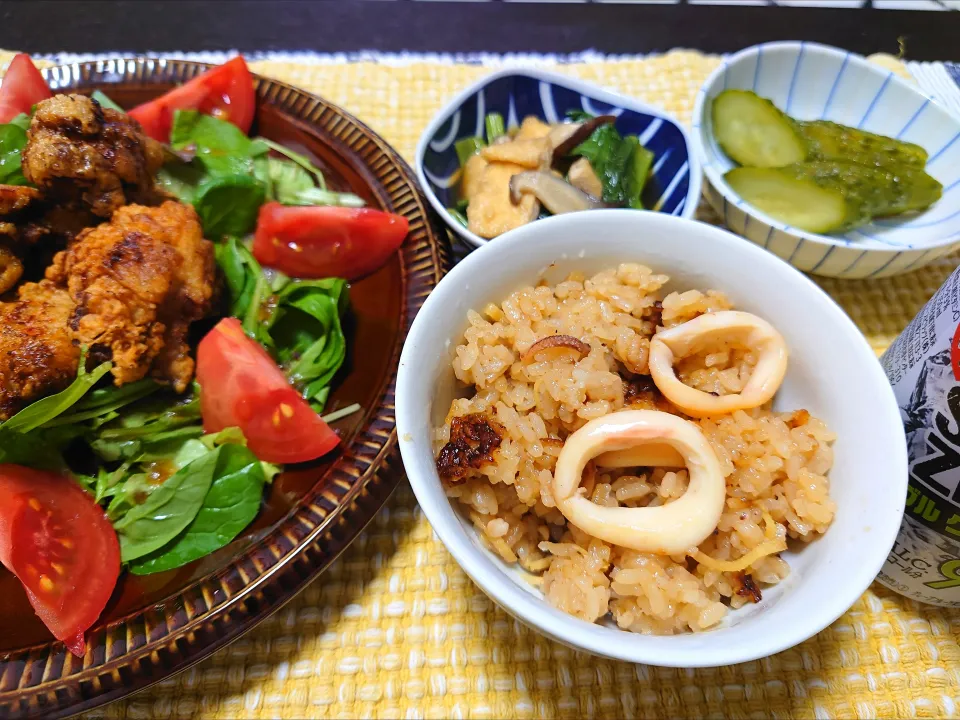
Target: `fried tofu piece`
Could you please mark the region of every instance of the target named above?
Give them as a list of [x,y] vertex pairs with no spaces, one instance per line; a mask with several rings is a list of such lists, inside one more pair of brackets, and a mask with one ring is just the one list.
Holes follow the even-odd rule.
[[17,302],[0,303],[0,420],[6,420],[27,403],[47,394],[61,390],[71,383],[76,376],[79,358],[79,350],[68,327],[76,307],[69,293],[48,281],[28,283],[19,288]]
[[548,136],[551,132],[552,126],[544,122],[535,116],[527,116],[524,119],[515,137],[516,140],[540,139]]
[[572,185],[594,198],[601,198],[603,191],[603,185],[590,163],[585,157],[579,157],[570,167],[568,174],[568,180]]
[[483,173],[488,164],[486,160],[479,154],[474,154],[468,159],[463,168],[461,180],[461,185],[463,197],[469,202],[476,194],[479,188]]
[[485,147],[480,153],[485,160],[490,163],[510,163],[520,166],[525,169],[549,169],[552,157],[552,147],[548,139],[544,138],[537,139],[518,139]]
[[190,206],[171,201],[155,208],[133,205],[119,209],[109,222],[83,232],[67,250],[57,254],[47,272],[48,280],[67,290],[77,307],[70,324],[76,343],[89,347],[91,356],[109,358],[113,363],[112,373],[117,386],[151,375],[158,380],[171,383],[178,392],[183,392],[192,378],[194,366],[186,340],[190,324],[210,312],[214,297],[215,277],[213,244],[203,238],[197,213]]
[[116,210],[128,202],[145,200],[153,191],[153,177],[163,162],[162,146],[145,135],[137,122],[124,113],[102,107],[95,101],[83,95],[57,95],[39,103],[27,133],[28,140],[22,154],[23,173],[27,180],[36,185],[51,202],[88,210],[98,217],[107,218]]
[[488,164],[484,170],[476,193],[472,198],[467,208],[468,226],[469,230],[482,237],[493,238],[507,231],[525,224],[535,219],[539,213],[539,204],[533,194],[524,194],[519,203],[514,206],[510,197],[509,183],[513,175],[524,172],[526,168],[516,164],[496,162]]

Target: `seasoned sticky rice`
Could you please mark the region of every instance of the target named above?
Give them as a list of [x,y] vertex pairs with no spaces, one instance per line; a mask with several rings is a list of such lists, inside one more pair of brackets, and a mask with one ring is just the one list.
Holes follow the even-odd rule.
[[[786,541],[806,543],[827,530],[835,513],[827,476],[834,459],[830,445],[834,437],[825,424],[802,409],[780,414],[766,407],[695,420],[717,454],[726,482],[726,503],[716,531],[695,549],[672,556],[633,551],[589,536],[563,518],[551,494],[553,470],[566,438],[588,421],[622,409],[648,407],[684,416],[657,391],[647,369],[650,339],[659,328],[670,328],[704,314],[733,308],[721,292],[692,290],[662,294],[669,277],[637,264],[625,264],[587,278],[575,272],[554,287],[543,284],[518,290],[502,301],[468,313],[469,325],[454,353],[453,372],[472,394],[453,400],[444,424],[435,431],[438,466],[447,494],[472,521],[484,543],[506,562],[522,566],[553,606],[592,623],[609,615],[623,629],[655,635],[705,630],[721,621],[729,610],[761,599],[762,589],[782,581],[791,571],[779,554]],[[599,505],[635,507],[664,505],[684,494],[688,472],[658,468],[599,469],[590,462],[580,484],[588,498]],[[720,396],[742,390],[757,360],[755,351],[732,342],[703,348],[675,363],[678,377],[689,386]],[[552,345],[540,340],[560,336]]]

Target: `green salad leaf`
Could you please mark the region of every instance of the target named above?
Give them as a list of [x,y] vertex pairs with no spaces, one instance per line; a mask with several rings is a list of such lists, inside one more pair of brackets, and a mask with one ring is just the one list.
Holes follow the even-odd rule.
[[71,412],[65,412],[43,424],[43,428],[52,428],[90,421],[95,428],[116,417],[116,411],[158,391],[162,386],[153,380],[145,378],[144,379],[118,387],[112,384],[105,387],[97,388],[87,393],[83,398],[70,408]]
[[132,562],[129,568],[134,575],[144,575],[173,569],[208,555],[228,544],[253,521],[259,511],[266,478],[261,463],[252,452],[242,445],[228,444],[209,452],[217,457],[211,485],[196,515],[183,531],[157,550]]
[[0,463],[17,464],[39,469],[58,471],[63,470],[66,466],[59,448],[46,440],[43,436],[33,433],[22,433],[0,425]]
[[263,272],[261,267],[248,248],[235,237],[228,237],[215,246],[216,259],[224,275],[230,299],[230,315],[242,319],[247,312]]
[[213,452],[199,457],[186,465],[153,489],[144,502],[134,505],[113,523],[120,542],[121,561],[126,563],[153,552],[170,541],[188,526],[197,515],[211,486],[216,469],[219,453]]
[[171,146],[175,151],[193,150],[193,159],[187,162],[171,156],[158,173],[156,184],[182,201],[193,204],[199,215],[207,238],[218,239],[229,235],[244,236],[254,229],[260,205],[269,200],[291,205],[334,205],[361,207],[366,203],[352,193],[339,193],[328,190],[322,173],[304,156],[264,138],[249,138],[233,124],[192,110],[175,112],[171,133]]
[[217,261],[223,271],[229,293],[231,315],[241,318],[245,332],[268,350],[291,382],[318,412],[322,412],[328,395],[330,382],[345,360],[346,342],[341,322],[348,308],[349,295],[347,281],[337,278],[310,280],[291,279],[281,274],[264,271],[245,245],[234,238],[228,238],[216,248]]
[[275,355],[288,378],[302,393],[306,399],[319,402],[320,392],[328,387],[333,377],[344,361],[346,354],[346,344],[340,320],[346,311],[348,302],[347,282],[338,277],[318,280],[291,280],[276,296],[277,306],[268,330]]
[[121,107],[110,98],[106,94],[99,90],[94,90],[91,94],[91,98],[97,102],[101,107],[111,109],[120,112],[124,112],[123,108]]
[[257,138],[257,140],[267,146],[269,149],[282,156],[301,169],[308,173],[316,182],[317,186],[321,189],[326,190],[327,188],[324,176],[320,170],[314,166],[308,157],[287,148],[266,138]]
[[26,407],[2,424],[3,429],[27,433],[53,420],[71,408],[105,375],[110,371],[112,364],[107,361],[88,373],[85,369],[85,356],[81,354],[78,375],[75,381],[63,391],[36,401]]
[[[204,435],[200,410],[200,388],[196,385],[180,398],[150,378],[117,387],[110,383],[111,362],[86,370],[86,353],[82,350],[76,379],[63,391],[30,404],[0,426],[0,461],[70,473],[103,506],[120,539],[122,560],[138,575],[174,569],[226,546],[250,523],[259,511],[264,487],[282,468],[257,460],[238,427]],[[292,383],[319,413],[330,394],[330,382],[347,357],[342,322],[348,303],[348,284],[341,279],[296,280],[260,266],[247,245],[237,239],[254,229],[259,208],[267,199],[288,204],[363,205],[355,194],[330,192],[319,169],[305,156],[262,139],[250,139],[231,124],[190,110],[175,115],[171,141],[177,153],[170,153],[158,179],[159,186],[195,207],[208,237],[216,238],[216,258],[225,278],[230,313],[242,319],[245,331],[271,353]],[[0,182],[15,180],[30,119],[25,115],[0,128]],[[331,420],[356,411],[358,405],[331,412]],[[119,108],[102,93],[94,93],[101,106]]]
[[173,457],[186,441],[204,435],[201,421],[199,391],[195,384],[193,392],[188,398],[171,401],[170,397],[161,397],[138,404],[127,412],[87,434],[91,449],[105,461],[151,462]]
[[28,185],[22,171],[22,152],[27,143],[27,129],[29,125],[29,117],[22,114],[15,118],[10,123],[0,124],[0,184],[15,185]]
[[266,187],[251,175],[227,175],[210,177],[199,184],[193,196],[192,202],[200,218],[206,236],[218,238],[230,235],[241,236],[251,232],[255,226],[260,205],[265,201]]
[[199,163],[173,162],[168,162],[161,167],[156,176],[155,183],[161,189],[169,193],[184,203],[192,204],[198,187],[208,176],[203,167]]
[[216,176],[229,175],[253,175],[253,158],[267,153],[269,149],[264,143],[251,139],[241,130],[231,123],[193,110],[179,110],[175,113],[171,131],[170,145],[176,150],[195,148],[196,152],[195,162],[199,163],[208,174]]
[[257,170],[261,175],[265,172],[269,195],[272,199],[285,204],[297,204],[297,199],[301,192],[314,188],[314,180],[310,173],[299,164],[271,156],[263,159],[265,163]]

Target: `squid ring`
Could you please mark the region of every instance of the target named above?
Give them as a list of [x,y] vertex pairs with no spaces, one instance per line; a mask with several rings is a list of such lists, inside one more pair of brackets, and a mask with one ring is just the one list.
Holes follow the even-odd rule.
[[[650,340],[649,365],[652,378],[658,389],[671,403],[692,417],[715,416],[760,406],[770,400],[779,388],[786,373],[788,352],[784,338],[770,323],[750,313],[735,311],[721,311],[703,315],[668,330],[659,332]],[[683,384],[677,377],[673,367],[675,358],[689,353],[701,342],[732,336],[741,336],[747,346],[760,349],[760,358],[741,393],[715,396]]]
[[[698,545],[715,530],[724,506],[726,490],[725,481],[717,458],[707,439],[696,425],[675,415],[655,410],[627,410],[613,413],[593,420],[568,437],[558,458],[553,480],[553,493],[558,507],[567,520],[588,534],[610,543],[637,551],[671,555],[685,553]],[[610,452],[625,451],[646,445],[657,448],[666,445],[679,453],[690,476],[688,489],[680,498],[664,506],[634,508],[597,506],[577,491],[587,461]],[[661,451],[655,450],[648,461]]]

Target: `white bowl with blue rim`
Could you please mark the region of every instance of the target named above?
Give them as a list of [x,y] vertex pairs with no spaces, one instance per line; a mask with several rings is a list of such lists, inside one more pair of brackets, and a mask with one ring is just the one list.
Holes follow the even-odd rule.
[[[700,89],[694,110],[693,136],[707,176],[703,192],[728,228],[776,254],[799,269],[819,275],[842,278],[872,278],[898,275],[924,266],[960,247],[960,121],[911,83],[853,53],[823,45],[801,42],[774,42],[748,48],[727,58]],[[745,202],[724,180],[723,175],[736,165],[722,152],[714,137],[711,119],[711,102],[723,89],[749,89],[770,100],[789,115],[802,120],[824,119],[922,145],[930,153],[926,170],[943,185],[943,198],[923,213],[879,219],[841,235],[823,235],[806,232],[777,221]]]
[[616,127],[622,135],[637,135],[642,145],[655,154],[651,181],[643,196],[655,211],[687,218],[693,217],[700,196],[702,175],[699,160],[687,131],[668,113],[638,101],[556,73],[529,69],[518,70],[508,69],[491,74],[464,90],[438,113],[421,136],[416,155],[416,170],[421,184],[431,204],[452,230],[471,245],[478,247],[490,241],[469,231],[447,211],[459,201],[460,165],[455,148],[456,140],[483,135],[486,114],[497,112],[503,116],[508,129],[519,125],[526,116],[533,115],[548,123],[563,122],[569,110],[583,111],[596,115],[615,115]]

